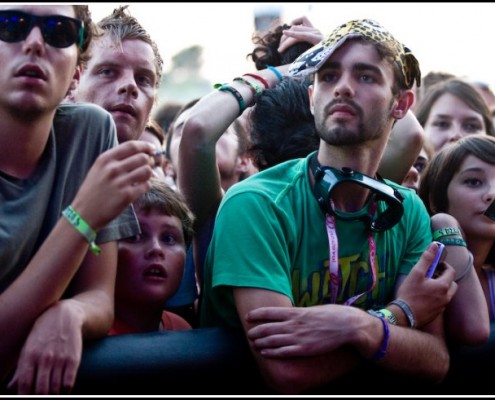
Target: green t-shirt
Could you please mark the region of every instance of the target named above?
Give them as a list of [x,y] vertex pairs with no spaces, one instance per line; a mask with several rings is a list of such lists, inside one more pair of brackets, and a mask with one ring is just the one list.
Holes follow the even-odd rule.
[[[202,326],[240,326],[232,294],[232,287],[249,287],[266,289],[281,293],[289,297],[295,306],[303,307],[330,303],[331,289],[329,282],[329,241],[325,223],[325,218],[311,189],[308,170],[309,156],[303,159],[291,160],[259,173],[231,187],[220,205],[213,235],[204,266],[204,283],[200,317]],[[386,231],[373,234],[376,247],[375,265],[377,282],[373,290],[361,296],[353,305],[365,309],[385,304],[392,299],[394,287],[398,274],[408,274],[432,239],[429,216],[422,202],[413,190],[386,181],[403,195],[404,214],[398,224]],[[368,231],[362,221],[346,221],[336,218],[340,280],[337,303],[342,304],[352,296],[365,292],[372,286],[372,277]],[[383,211],[386,206],[381,200],[378,204],[378,212]]]

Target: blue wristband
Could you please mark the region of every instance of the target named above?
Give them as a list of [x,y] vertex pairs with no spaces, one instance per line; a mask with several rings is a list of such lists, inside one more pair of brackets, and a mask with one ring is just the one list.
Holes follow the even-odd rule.
[[378,317],[382,323],[383,324],[384,332],[384,337],[380,348],[378,352],[373,356],[373,361],[377,361],[381,359],[385,356],[388,346],[390,333],[388,324],[385,319],[386,318]]
[[277,77],[280,81],[283,80],[283,76],[275,67],[268,65],[267,64],[266,68],[272,71]]

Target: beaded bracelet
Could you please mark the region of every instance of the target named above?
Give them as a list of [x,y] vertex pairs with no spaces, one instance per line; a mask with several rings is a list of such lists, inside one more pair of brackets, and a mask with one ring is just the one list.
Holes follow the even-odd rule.
[[247,80],[241,77],[237,77],[233,79],[233,81],[238,82],[240,82],[246,85],[250,88],[253,95],[253,100],[251,105],[254,105],[256,102],[256,98],[260,96],[263,92],[263,88],[255,83]]
[[98,255],[101,253],[101,249],[96,245],[95,241],[96,237],[96,233],[84,219],[74,210],[72,206],[68,206],[62,213],[62,214],[78,232],[82,234],[87,241],[89,242],[91,251],[96,255]]
[[248,76],[254,78],[258,80],[264,85],[265,89],[269,89],[270,87],[267,81],[262,77],[256,74],[251,73],[247,73],[242,76]]
[[462,272],[458,277],[456,273],[456,277],[455,281],[456,283],[458,282],[465,277],[470,270],[473,266],[473,262],[474,258],[472,253],[469,250],[468,252],[468,256],[469,256],[467,265],[463,272]]
[[371,358],[375,361],[377,361],[381,359],[385,356],[389,341],[390,333],[389,327],[387,321],[382,317],[377,317],[382,323],[384,330],[384,337],[380,348],[376,354]]
[[394,304],[400,308],[404,313],[408,321],[410,327],[414,329],[416,327],[416,323],[413,312],[412,311],[409,305],[404,301],[400,299],[396,299],[389,303],[390,304]]
[[240,110],[239,115],[241,115],[246,108],[246,105],[244,99],[239,91],[233,87],[229,85],[225,85],[220,86],[218,90],[221,91],[227,91],[233,94],[236,99],[238,102]]
[[433,240],[435,241],[440,238],[446,236],[453,236],[458,235],[462,236],[460,230],[456,227],[446,227],[436,230],[433,234]]
[[283,80],[283,76],[275,67],[268,65],[266,65],[266,68],[272,71],[276,75],[279,80],[279,81]]

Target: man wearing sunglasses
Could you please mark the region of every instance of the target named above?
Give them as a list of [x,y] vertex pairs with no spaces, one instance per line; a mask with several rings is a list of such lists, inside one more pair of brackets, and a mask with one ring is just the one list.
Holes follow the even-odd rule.
[[129,204],[150,188],[149,179],[152,175],[153,146],[143,141],[134,141],[118,146],[115,125],[109,113],[94,105],[61,104],[69,89],[75,86],[80,76],[80,69],[95,31],[87,6],[77,5],[0,5],[0,12],[0,179],[0,381],[2,389],[22,394],[65,394],[73,387],[80,361],[83,341],[105,337],[113,321],[113,297],[117,252],[116,240],[139,233],[136,217]]

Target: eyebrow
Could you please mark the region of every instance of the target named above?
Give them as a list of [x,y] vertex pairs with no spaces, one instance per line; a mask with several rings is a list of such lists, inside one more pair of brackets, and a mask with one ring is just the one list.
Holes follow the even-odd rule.
[[[381,74],[381,70],[376,65],[367,63],[359,62],[354,64],[353,63],[352,69],[360,71],[365,70],[371,70],[377,73]],[[321,70],[326,69],[341,69],[343,65],[339,62],[327,62],[322,66]]]

